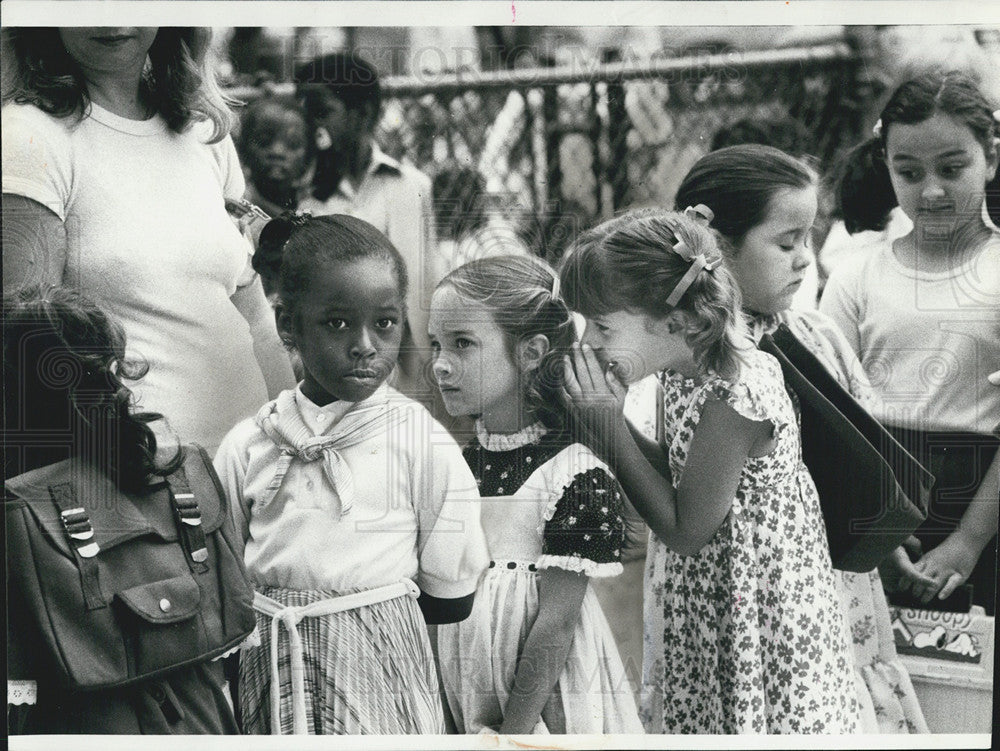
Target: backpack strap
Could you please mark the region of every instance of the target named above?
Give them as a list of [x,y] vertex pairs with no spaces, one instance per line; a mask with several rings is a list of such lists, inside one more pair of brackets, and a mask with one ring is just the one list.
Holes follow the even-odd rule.
[[72,483],[67,482],[49,486],[49,495],[59,510],[62,524],[70,543],[81,577],[81,581],[85,602],[88,610],[100,609],[107,605],[101,592],[98,563],[96,557],[101,550],[94,538],[94,529],[86,509],[77,503],[75,491]]
[[166,478],[171,502],[181,540],[192,568],[201,573],[208,571],[208,554],[205,535],[202,526],[202,515],[195,495],[191,488],[183,466]]

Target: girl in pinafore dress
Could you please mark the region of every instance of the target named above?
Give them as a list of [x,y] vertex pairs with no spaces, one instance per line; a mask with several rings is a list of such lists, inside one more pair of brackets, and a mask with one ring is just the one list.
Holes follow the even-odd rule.
[[[710,210],[700,206],[678,213],[655,210],[630,212],[583,234],[568,255],[561,276],[569,304],[588,318],[582,347],[575,347],[565,386],[578,420],[592,431],[591,445],[610,462],[626,493],[652,530],[647,572],[642,714],[648,733],[845,733],[857,730],[858,709],[847,637],[815,487],[801,458],[797,418],[776,360],[754,348],[741,315],[739,290],[723,267],[716,240],[706,225]],[[621,412],[626,385],[658,371],[664,393],[665,444],[661,446],[631,432]]]
[[262,646],[243,651],[239,683],[244,729],[248,733],[371,734],[443,733],[443,715],[427,624],[461,620],[469,615],[477,579],[487,563],[475,482],[456,443],[423,407],[384,384],[396,364],[405,318],[406,269],[397,251],[377,230],[357,218],[333,215],[308,219],[274,220],[262,230],[268,243],[285,238],[277,311],[279,332],[300,356],[305,376],[296,389],[286,391],[228,434],[216,457],[216,467],[232,502],[248,574],[257,592],[255,603]]
[[555,273],[541,261],[523,255],[476,260],[453,271],[441,282],[432,299],[429,332],[434,352],[434,374],[450,415],[477,415],[477,436],[463,452],[482,493],[482,520],[492,561],[479,583],[473,611],[466,622],[438,627],[439,660],[447,702],[459,732],[546,733],[642,733],[642,727],[614,638],[587,579],[620,574],[620,551],[624,538],[623,497],[607,466],[585,446],[571,439],[553,385],[558,382],[562,357],[575,336],[571,315],[559,295]]

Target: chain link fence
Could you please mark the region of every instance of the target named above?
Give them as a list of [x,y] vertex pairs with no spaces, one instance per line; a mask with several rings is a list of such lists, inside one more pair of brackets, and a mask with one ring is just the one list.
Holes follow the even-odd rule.
[[[435,179],[435,205],[452,208],[484,203],[488,213],[514,226],[534,252],[554,262],[579,230],[631,206],[671,205],[677,186],[692,164],[710,149],[717,130],[743,118],[761,124],[789,117],[799,122],[812,143],[803,150],[814,155],[821,169],[843,148],[859,141],[865,105],[858,81],[860,58],[846,42],[818,46],[622,63],[607,59],[600,64],[413,77],[389,77],[383,80],[383,115],[376,138],[388,154],[408,161]],[[243,99],[253,92],[234,92]]]

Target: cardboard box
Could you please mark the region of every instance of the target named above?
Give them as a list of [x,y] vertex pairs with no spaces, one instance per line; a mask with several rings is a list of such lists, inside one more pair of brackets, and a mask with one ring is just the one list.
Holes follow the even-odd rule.
[[974,606],[969,613],[953,613],[890,607],[890,615],[897,651],[909,673],[930,730],[936,733],[991,733],[993,709],[994,619],[986,615],[981,607]]

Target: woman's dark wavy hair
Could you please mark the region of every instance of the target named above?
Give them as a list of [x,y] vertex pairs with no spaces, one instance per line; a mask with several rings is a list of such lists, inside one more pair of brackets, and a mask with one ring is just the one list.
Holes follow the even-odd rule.
[[163,477],[175,471],[184,459],[180,448],[167,463],[157,463],[157,441],[149,424],[163,417],[155,413],[133,411],[133,396],[123,381],[141,378],[148,368],[125,359],[125,336],[122,328],[93,303],[75,290],[51,286],[26,288],[4,297],[3,345],[5,392],[5,432],[8,437],[6,449],[33,449],[39,435],[65,435],[72,455],[96,463],[123,492],[140,494],[148,487],[151,476]]
[[692,323],[685,340],[694,354],[695,362],[703,373],[711,371],[731,380],[738,376],[743,352],[750,347],[746,323],[741,312],[741,297],[737,283],[722,264],[699,274],[674,308],[667,307],[666,300],[690,267],[690,263],[673,250],[673,245],[680,239],[696,254],[703,253],[710,259],[720,253],[716,233],[682,213],[656,209],[641,209],[627,212],[583,233],[565,255],[560,272],[563,294],[571,308],[589,317],[624,311],[646,315],[654,319],[662,319],[675,309],[691,313]]
[[337,265],[370,258],[378,258],[389,262],[395,274],[401,300],[405,301],[408,285],[408,276],[405,262],[397,249],[385,236],[369,223],[351,216],[335,214],[314,217],[305,213],[288,212],[268,222],[261,232],[258,251],[254,254],[252,262],[258,272],[276,276],[279,302],[289,314],[294,315],[297,310],[301,297],[320,268],[327,264]]
[[452,271],[439,283],[438,288],[450,287],[462,298],[481,304],[491,312],[494,321],[504,334],[507,353],[516,361],[518,343],[543,334],[549,342],[549,349],[537,368],[524,379],[522,393],[526,405],[533,415],[551,429],[560,430],[567,427],[567,418],[559,396],[564,374],[564,359],[576,337],[571,312],[562,298],[552,294],[557,273],[541,259],[524,255],[491,257],[470,262]]
[[[160,27],[149,52],[147,66],[142,83],[146,97],[174,133],[185,132],[195,121],[208,120],[214,125],[210,143],[220,142],[230,132],[235,119],[216,80],[209,53],[212,33],[208,27]],[[84,118],[89,106],[87,87],[81,71],[62,43],[58,29],[51,27],[16,27],[2,29],[2,58],[3,68],[2,101],[34,105],[52,116]]]
[[[895,123],[916,124],[924,122],[938,113],[943,113],[964,124],[987,151],[994,149],[993,139],[1000,135],[1000,127],[993,116],[994,109],[982,93],[975,79],[961,71],[935,71],[918,76],[900,85],[891,96],[881,114],[881,133],[851,150],[835,168],[836,212],[842,216],[849,233],[871,230],[883,231],[889,219],[890,211],[898,205],[885,160],[888,133]],[[1000,175],[996,175],[986,186],[986,203],[990,218],[995,223],[1000,222]]]
[[817,175],[807,163],[768,145],[746,144],[727,147],[709,153],[697,161],[682,181],[675,198],[675,208],[680,211],[689,206],[705,205],[715,214],[710,225],[726,242],[720,244],[727,254],[734,254],[748,232],[766,220],[771,202],[775,195],[784,190],[810,187],[817,185]]

